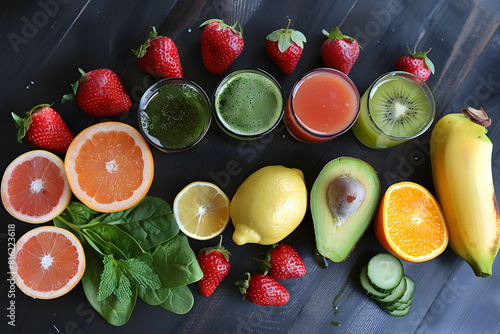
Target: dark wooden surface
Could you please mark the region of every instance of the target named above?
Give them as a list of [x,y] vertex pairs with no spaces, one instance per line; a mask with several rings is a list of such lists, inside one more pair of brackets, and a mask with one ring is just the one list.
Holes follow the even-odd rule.
[[[221,18],[230,23],[238,20],[244,27],[245,49],[230,68],[257,67],[271,72],[282,85],[284,94],[288,95],[294,82],[307,71],[322,66],[319,50],[324,37],[320,32],[339,26],[343,32],[356,38],[364,48],[350,75],[361,93],[381,74],[393,69],[398,57],[407,52],[407,45],[423,50],[433,47],[430,55],[436,66],[436,73],[427,81],[435,96],[438,117],[466,106],[483,107],[494,120],[488,135],[494,143],[493,170],[496,188],[500,189],[500,5],[498,0],[473,1],[461,0],[370,0],[348,1],[250,0],[244,1],[222,0],[92,1],[35,0],[31,1],[3,1],[0,5],[0,111],[1,171],[17,156],[34,148],[26,144],[17,144],[11,112],[22,114],[36,104],[52,102],[75,135],[89,125],[105,120],[86,115],[73,103],[60,104],[60,98],[79,77],[78,67],[88,70],[107,67],[120,74],[133,101],[133,109],[118,120],[137,126],[136,107],[142,93],[154,80],[141,72],[130,50],[143,42],[152,24],[177,44],[185,77],[200,84],[210,96],[221,77],[209,74],[202,65],[198,26],[206,19]],[[256,245],[236,246],[231,240],[232,224],[223,233],[226,246],[232,251],[233,270],[211,298],[201,297],[195,284],[191,286],[196,304],[188,314],[180,316],[138,301],[130,321],[119,329],[106,323],[88,304],[80,285],[63,297],[48,301],[34,300],[17,291],[15,297],[16,327],[7,326],[8,289],[7,274],[7,224],[15,224],[16,239],[34,226],[14,220],[2,207],[0,234],[3,274],[0,283],[0,333],[12,333],[336,333],[500,333],[500,260],[495,261],[491,278],[476,278],[469,266],[449,249],[436,259],[423,263],[404,263],[405,272],[416,281],[416,289],[410,314],[402,318],[390,317],[363,294],[356,281],[357,270],[371,255],[383,250],[370,227],[346,261],[321,269],[313,260],[314,237],[312,221],[309,211],[297,230],[284,240],[296,248],[304,259],[308,272],[304,278],[282,282],[292,295],[289,303],[281,307],[257,306],[242,300],[234,282],[242,278],[245,271],[257,272],[259,264],[251,258],[268,248]],[[383,151],[367,149],[358,143],[351,131],[327,143],[315,145],[300,144],[292,139],[281,124],[271,135],[254,142],[232,141],[218,133],[214,123],[204,141],[191,151],[168,155],[154,149],[155,175],[150,194],[172,202],[177,192],[192,181],[203,180],[216,183],[231,197],[240,183],[252,172],[265,165],[278,164],[302,169],[309,189],[323,166],[332,159],[344,155],[363,159],[377,170],[384,191],[393,182],[408,180],[420,183],[433,191],[429,152],[429,131],[418,139]],[[265,54],[264,39],[268,33],[285,25],[290,17],[292,28],[301,30],[308,40],[297,68],[292,75],[283,75]],[[216,241],[202,242],[191,240],[194,251]]]

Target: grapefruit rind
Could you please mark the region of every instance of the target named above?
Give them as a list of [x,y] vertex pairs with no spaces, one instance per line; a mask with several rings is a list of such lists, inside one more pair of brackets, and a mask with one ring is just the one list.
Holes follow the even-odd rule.
[[[3,175],[1,183],[1,199],[5,208],[12,216],[21,221],[33,224],[39,224],[47,222],[55,218],[66,208],[70,201],[72,196],[72,193],[67,179],[65,173],[63,161],[56,155],[46,150],[34,150],[22,154],[11,162],[6,169]],[[28,215],[16,210],[9,195],[9,180],[11,180],[13,171],[23,163],[38,157],[47,159],[58,167],[61,173],[61,176],[64,182],[64,188],[59,201],[53,208],[51,211],[43,215],[37,216]]]
[[[61,296],[72,290],[80,281],[84,273],[86,265],[84,250],[78,238],[71,232],[65,229],[54,226],[42,226],[33,229],[24,234],[16,243],[9,260],[10,272],[17,286],[22,292],[31,297],[37,299],[53,299]],[[17,269],[17,254],[30,239],[43,232],[56,233],[61,234],[70,240],[73,245],[77,248],[79,262],[77,271],[64,286],[59,289],[45,292],[36,290],[26,285],[22,278],[19,275]]]
[[[93,125],[85,129],[77,135],[69,147],[65,159],[64,164],[66,173],[70,187],[76,197],[83,203],[93,210],[101,212],[115,212],[127,209],[135,205],[141,201],[148,192],[153,180],[154,170],[153,156],[149,147],[145,139],[136,129],[125,123],[109,121],[111,122],[104,122]],[[142,158],[144,165],[141,185],[133,191],[132,195],[122,200],[116,200],[110,203],[102,203],[97,201],[84,190],[80,184],[75,162],[82,146],[96,134],[102,132],[110,132],[115,131],[118,133],[124,132],[132,138],[136,146],[140,147],[142,154]],[[127,180],[123,180],[120,182],[127,182]]]

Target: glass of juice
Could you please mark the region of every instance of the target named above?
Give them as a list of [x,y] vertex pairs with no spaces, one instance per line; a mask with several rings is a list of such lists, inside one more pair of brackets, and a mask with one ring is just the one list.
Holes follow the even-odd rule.
[[208,130],[211,122],[210,102],[208,96],[200,86],[193,82],[180,78],[165,78],[150,86],[143,95],[139,103],[138,114],[139,125],[143,135],[152,145],[165,152],[174,152],[186,150],[200,142]]
[[306,143],[321,143],[335,138],[348,130],[357,118],[359,107],[359,93],[356,87],[349,77],[337,70],[330,68],[318,68],[307,73],[294,85],[290,94],[286,108],[284,122],[290,135],[299,141]]
[[376,79],[363,95],[360,104],[360,113],[353,127],[353,131],[360,142],[369,147],[377,149],[391,147],[419,136],[429,128],[435,118],[435,101],[431,91],[424,81],[417,76],[410,73],[399,71],[393,71],[385,74]]
[[222,80],[214,91],[213,100],[213,116],[220,129],[225,133],[234,138],[241,140],[251,140],[260,138],[272,131],[278,124],[282,118],[284,105],[281,87],[277,81],[268,73],[259,69],[240,69],[231,73]]

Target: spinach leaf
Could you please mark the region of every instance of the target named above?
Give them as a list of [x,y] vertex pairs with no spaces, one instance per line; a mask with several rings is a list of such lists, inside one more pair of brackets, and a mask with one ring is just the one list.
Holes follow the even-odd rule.
[[88,223],[97,217],[102,216],[103,214],[93,210],[89,208],[84,204],[80,202],[72,201],[68,205],[64,211],[55,219],[61,218],[72,223],[76,225],[83,225]]
[[[86,227],[82,229],[87,232],[92,231],[95,233],[109,245],[110,243],[116,246],[127,258],[131,258],[135,257],[140,259],[148,265],[152,264],[152,258],[150,254],[144,251],[137,241],[129,234],[116,226],[112,225],[104,224],[97,224]],[[114,255],[114,252],[110,253]]]
[[185,235],[179,233],[179,228],[169,204],[162,199],[146,196],[139,204],[127,210],[111,213],[101,213],[93,210],[79,202],[71,202],[61,214],[54,219],[54,225],[65,228],[75,233],[80,238],[85,249],[87,265],[82,281],[83,288],[90,303],[111,325],[120,326],[126,323],[130,318],[138,296],[148,304],[160,306],[175,313],[184,314],[192,308],[194,301],[193,295],[187,285],[203,278],[203,273]]
[[184,314],[190,311],[194,304],[194,298],[188,286],[181,286],[176,288],[170,289],[170,294],[168,297],[160,306],[174,313],[179,314]]
[[83,230],[81,233],[92,248],[102,255],[113,254],[114,257],[120,259],[126,259],[127,255],[119,248],[111,242],[105,240],[96,232],[90,229],[88,230]]
[[158,289],[146,288],[142,287],[138,287],[138,296],[145,302],[150,305],[156,306],[161,304],[169,297],[171,293],[171,289],[162,287]]
[[112,221],[117,217],[108,216],[103,222],[108,222],[111,224],[119,224],[118,226],[135,238],[144,250],[150,249],[168,240],[179,233],[179,228],[169,204],[162,199],[154,197],[146,196],[139,204],[129,209],[122,211],[122,215],[119,219]]
[[166,242],[156,247],[152,253],[153,259],[153,268],[159,277],[163,288],[173,288],[189,284],[198,281],[203,277],[203,273],[199,265],[195,255],[189,244],[187,237],[183,234],[179,234]]
[[102,315],[105,320],[112,325],[117,326],[121,326],[128,322],[136,303],[137,297],[137,289],[135,286],[131,286],[131,293],[132,291],[130,302],[126,305],[121,304],[115,295],[111,295],[103,300],[99,300],[98,295],[101,278],[101,274],[103,271],[103,263],[102,259],[89,249],[87,248],[85,253],[87,262],[85,272],[82,278],[82,285],[86,296],[92,306],[98,313]]

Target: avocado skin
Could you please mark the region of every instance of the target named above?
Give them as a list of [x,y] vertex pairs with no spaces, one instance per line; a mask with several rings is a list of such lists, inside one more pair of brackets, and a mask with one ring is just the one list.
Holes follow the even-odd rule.
[[[347,258],[372,221],[380,202],[381,192],[379,179],[376,172],[371,165],[359,159],[350,157],[339,157],[327,163],[319,174],[312,187],[310,195],[310,205],[314,226],[317,251],[325,257],[335,262],[342,262]],[[328,196],[328,190],[330,183],[334,182],[337,177],[344,177],[355,178],[363,185],[365,192],[363,201],[359,207],[353,214],[340,224],[329,205]]]

